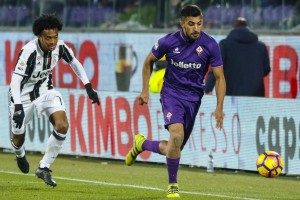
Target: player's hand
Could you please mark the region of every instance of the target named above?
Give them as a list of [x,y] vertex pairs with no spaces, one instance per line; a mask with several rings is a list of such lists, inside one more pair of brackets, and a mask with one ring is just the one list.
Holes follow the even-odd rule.
[[139,104],[142,105],[147,104],[149,100],[149,93],[143,92],[142,92],[138,98]]
[[12,118],[16,125],[16,128],[20,129],[22,126],[24,119],[25,116],[23,106],[22,104],[15,104],[15,108],[13,116],[13,118]]
[[215,118],[216,122],[216,128],[220,129],[220,131],[223,127],[223,122],[224,114],[222,110],[216,109],[214,113]]
[[93,89],[91,83],[87,83],[85,86],[87,93],[89,97],[92,101],[93,104],[96,103],[99,105],[100,105],[100,103],[97,92]]

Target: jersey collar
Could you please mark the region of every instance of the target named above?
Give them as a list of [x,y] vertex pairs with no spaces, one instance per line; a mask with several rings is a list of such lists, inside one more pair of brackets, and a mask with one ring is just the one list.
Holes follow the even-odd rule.
[[37,45],[40,52],[42,52],[42,55],[48,54],[48,51],[44,51],[41,47],[39,39],[37,37]]
[[182,28],[180,30],[180,35],[183,40],[187,42],[191,40],[186,36],[185,35]]

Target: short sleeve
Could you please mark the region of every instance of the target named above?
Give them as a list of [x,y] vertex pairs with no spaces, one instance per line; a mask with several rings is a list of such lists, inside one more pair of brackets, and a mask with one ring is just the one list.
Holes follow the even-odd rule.
[[217,42],[213,39],[213,41],[211,43],[210,48],[211,46],[210,53],[211,51],[210,61],[211,67],[217,67],[223,65],[222,57],[221,55],[220,48]]
[[159,59],[163,57],[165,55],[167,47],[166,38],[166,36],[162,38],[157,41],[152,48],[152,52],[155,57]]
[[27,71],[28,73],[27,67],[31,64],[29,63],[35,62],[35,52],[29,51],[28,49],[24,48],[20,51],[18,58],[14,71],[14,73],[25,76],[27,76]]
[[59,45],[59,59],[62,58],[68,63],[71,63],[72,59],[73,61],[74,55],[74,54],[71,48],[69,48],[62,40]]

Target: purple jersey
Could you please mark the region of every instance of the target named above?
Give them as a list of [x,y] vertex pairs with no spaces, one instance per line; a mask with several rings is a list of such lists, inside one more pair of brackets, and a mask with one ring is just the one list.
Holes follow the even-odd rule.
[[199,101],[203,95],[204,87],[204,78],[209,66],[216,67],[223,65],[218,43],[210,36],[203,32],[200,33],[200,36],[197,40],[193,41],[186,37],[182,30],[169,34],[158,40],[158,42],[153,46],[152,51],[153,55],[157,58],[161,58],[165,53],[168,64],[166,69],[162,91],[176,97],[191,101]]

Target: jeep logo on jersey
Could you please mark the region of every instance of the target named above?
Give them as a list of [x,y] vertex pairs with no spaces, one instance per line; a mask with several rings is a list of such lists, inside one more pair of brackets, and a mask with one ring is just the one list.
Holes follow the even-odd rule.
[[50,73],[51,75],[51,70],[47,70],[49,71],[40,71],[36,74],[33,74],[32,77],[34,79],[41,79],[46,78]]
[[184,63],[183,61],[175,62],[174,63],[173,59],[171,59],[171,64],[177,67],[188,69],[186,68],[193,68],[197,69],[201,68],[201,64],[193,63]]

